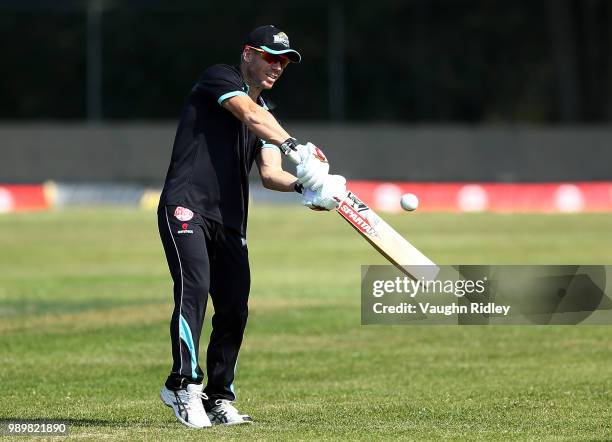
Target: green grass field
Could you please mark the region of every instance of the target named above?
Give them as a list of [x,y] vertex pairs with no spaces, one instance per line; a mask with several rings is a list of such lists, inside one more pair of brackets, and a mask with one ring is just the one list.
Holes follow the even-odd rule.
[[[168,325],[171,308],[171,283],[159,240],[154,213],[125,209],[88,209],[0,216],[0,421],[39,418],[69,420],[72,438],[99,439],[284,439],[533,440],[608,440],[612,438],[612,328],[604,326],[522,327],[360,326],[360,265],[386,263],[336,215],[311,212],[301,208],[253,207],[248,231],[252,270],[251,312],[236,381],[239,407],[256,419],[254,426],[192,430],[182,427],[157,396],[171,364]],[[449,264],[574,263],[612,264],[612,215],[470,215],[414,213],[386,217],[390,222],[437,262]]]

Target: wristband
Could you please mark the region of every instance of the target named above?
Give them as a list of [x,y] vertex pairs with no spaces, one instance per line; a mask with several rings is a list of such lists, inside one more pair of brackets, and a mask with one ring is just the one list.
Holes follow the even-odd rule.
[[281,150],[283,154],[287,154],[291,151],[296,151],[297,149],[296,148],[299,143],[298,142],[296,138],[290,137],[281,144],[280,149]]
[[294,189],[296,193],[302,194],[303,192],[303,185],[297,182],[294,185]]

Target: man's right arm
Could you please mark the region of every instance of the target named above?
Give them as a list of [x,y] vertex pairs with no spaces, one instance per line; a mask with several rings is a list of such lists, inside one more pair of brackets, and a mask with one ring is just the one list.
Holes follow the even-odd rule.
[[329,165],[325,156],[318,148],[310,143],[303,145],[297,143],[281,126],[273,115],[253,101],[248,95],[242,93],[223,100],[220,104],[228,110],[262,140],[269,144],[275,145],[283,150],[282,146],[296,150],[301,159],[296,169],[299,183],[306,187],[310,187],[316,190],[321,187],[328,173]]
[[327,160],[320,150],[310,143],[304,145],[300,144],[285,131],[272,114],[260,106],[246,94],[239,72],[232,68],[224,65],[214,65],[206,70],[192,90],[192,94],[200,94],[213,99],[246,125],[252,132],[267,143],[277,146],[284,152],[294,150],[300,155],[300,161],[296,168],[296,173],[299,183],[315,190],[321,187],[328,173],[329,167]]
[[247,94],[244,95],[237,95],[227,99],[222,102],[222,106],[231,112],[234,116],[240,120],[254,133],[260,138],[279,147],[284,142],[291,137],[281,126],[272,114],[253,101]]

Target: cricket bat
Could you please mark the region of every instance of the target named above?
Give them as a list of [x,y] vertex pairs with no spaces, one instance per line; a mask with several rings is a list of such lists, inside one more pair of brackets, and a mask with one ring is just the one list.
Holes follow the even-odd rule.
[[[344,219],[382,255],[401,271],[413,279],[418,280],[422,278],[426,280],[434,280],[440,269],[425,255],[403,237],[352,192],[348,190],[346,195],[341,199],[336,211]],[[290,150],[285,153],[293,163],[298,164],[300,160],[299,155],[294,151]]]

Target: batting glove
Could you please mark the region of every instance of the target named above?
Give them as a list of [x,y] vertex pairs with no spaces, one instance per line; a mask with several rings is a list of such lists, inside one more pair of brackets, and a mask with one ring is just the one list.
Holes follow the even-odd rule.
[[307,188],[304,189],[302,197],[303,204],[313,210],[323,210],[327,211],[336,209],[347,193],[346,186],[346,180],[343,176],[337,175],[328,175],[325,179],[323,184],[319,190],[317,191]]
[[329,169],[329,164],[326,157],[321,150],[312,143],[309,142],[304,145],[300,144],[295,147],[301,159],[300,163],[296,166],[296,173],[299,183],[305,187],[316,191],[322,187],[325,180],[328,175]]

